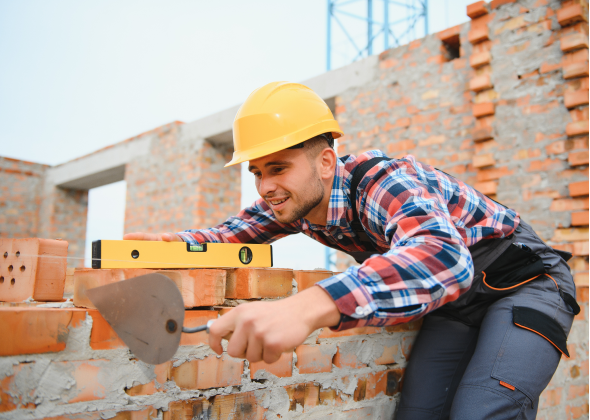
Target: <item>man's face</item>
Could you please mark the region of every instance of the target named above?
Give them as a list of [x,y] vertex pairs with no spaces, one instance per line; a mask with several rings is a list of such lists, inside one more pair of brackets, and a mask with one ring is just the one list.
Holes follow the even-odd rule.
[[271,208],[277,220],[282,223],[291,223],[306,216],[319,205],[324,197],[324,188],[314,162],[309,159],[304,149],[287,149],[249,162],[249,171],[254,174],[256,187],[259,194]]

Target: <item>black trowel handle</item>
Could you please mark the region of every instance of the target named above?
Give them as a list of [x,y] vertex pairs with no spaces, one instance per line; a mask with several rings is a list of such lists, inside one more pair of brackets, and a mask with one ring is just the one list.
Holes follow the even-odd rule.
[[213,324],[214,320],[208,320],[207,324],[199,326],[192,328],[182,327],[182,332],[185,333],[195,333],[203,331],[205,331],[209,333],[210,326]]

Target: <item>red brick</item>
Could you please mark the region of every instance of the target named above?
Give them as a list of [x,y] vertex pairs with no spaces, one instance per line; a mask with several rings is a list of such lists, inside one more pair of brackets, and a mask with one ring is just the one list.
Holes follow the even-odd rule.
[[579,242],[574,242],[573,245],[573,255],[578,256],[588,256],[589,254],[589,244],[587,240]]
[[28,307],[18,308],[0,307],[0,347],[0,356],[6,356],[64,351],[69,333],[69,328],[79,326],[86,317],[86,310],[70,308],[63,309]]
[[495,112],[495,108],[493,103],[491,102],[484,102],[482,103],[474,104],[472,108],[474,117],[481,117],[489,115],[493,115]]
[[394,364],[399,350],[399,345],[394,345],[389,347],[385,346],[382,354],[379,358],[375,359],[375,364],[380,365]]
[[478,142],[487,140],[493,138],[493,128],[490,126],[486,127],[484,127],[475,129],[472,131],[472,135],[474,142]]
[[564,103],[568,109],[576,107],[582,105],[588,104],[589,100],[589,89],[581,89],[574,91],[566,91],[564,94]]
[[236,386],[240,384],[244,366],[244,361],[240,359],[234,359],[227,355],[223,354],[220,358],[214,355],[208,356],[203,359],[193,360],[185,362],[177,367],[172,367],[170,376],[181,389],[203,389],[232,386]]
[[360,368],[367,367],[367,364],[362,363],[358,360],[358,356],[357,347],[362,346],[362,342],[348,342],[339,344],[338,349],[335,355],[334,354],[333,364],[339,368]]
[[580,4],[570,4],[557,10],[557,19],[561,26],[566,26],[578,22],[583,21],[587,21],[583,8]]
[[121,348],[126,347],[125,343],[120,339],[114,330],[110,325],[97,310],[91,310],[88,311],[93,321],[90,339],[90,345],[93,350],[103,350]]
[[573,197],[588,195],[589,193],[589,182],[587,181],[580,181],[578,182],[570,183],[568,187],[570,196]]
[[0,413],[14,410],[18,408],[27,408],[34,409],[36,405],[32,402],[27,402],[25,397],[28,397],[18,390],[17,385],[17,379],[23,381],[32,374],[31,369],[34,365],[34,363],[21,363],[15,366],[12,366],[12,374],[0,379]]
[[354,328],[341,331],[333,331],[328,328],[323,328],[321,333],[319,334],[318,338],[326,338],[345,337],[357,335],[363,335],[381,333],[383,330],[379,327],[362,327],[358,328]]
[[589,211],[587,210],[585,211],[577,212],[572,214],[571,216],[572,220],[571,222],[572,226],[587,226],[589,223]]
[[[324,389],[317,383],[310,383],[297,384],[284,387],[289,397],[289,411],[297,411],[301,410],[303,413],[307,413],[311,409],[318,406],[338,406],[342,404],[342,400],[337,390],[333,389]],[[324,417],[330,416],[332,414],[325,414]]]
[[[202,325],[204,325],[210,320],[218,318],[218,312],[214,310],[185,310],[184,327],[193,328]],[[182,333],[179,345],[183,346],[186,345],[191,345],[195,346],[204,344],[208,344],[208,335],[205,331],[198,333]]]
[[589,132],[589,122],[590,121],[587,120],[583,121],[578,121],[572,122],[567,124],[566,129],[566,134],[569,136],[573,136],[577,135],[586,134]]
[[569,165],[573,166],[586,165],[589,163],[589,154],[588,150],[584,150],[586,151],[582,151],[570,152],[568,155],[568,161]]
[[301,345],[296,348],[297,360],[296,365],[300,374],[314,373],[327,372],[331,372],[333,355],[330,347],[319,345]]
[[470,90],[477,92],[487,89],[491,89],[493,86],[491,79],[489,74],[485,74],[483,75],[474,77],[474,78],[470,80],[469,85]]
[[61,301],[63,297],[66,277],[68,242],[64,241],[34,238],[20,239],[14,239],[2,238],[0,242],[0,301],[11,302],[21,302],[29,298],[39,301]]
[[459,45],[460,39],[460,34],[462,25],[457,25],[450,28],[444,30],[438,33],[437,35],[440,40],[445,43],[453,45]]
[[589,235],[588,228],[581,228],[577,227],[575,228],[570,228],[556,229],[553,236],[552,241],[557,242],[587,241],[588,241]]
[[490,63],[491,59],[491,55],[489,51],[482,51],[484,52],[476,53],[472,54],[469,60],[470,64],[471,67],[476,68],[477,68]]
[[229,299],[248,299],[285,297],[290,295],[292,291],[292,287],[293,271],[289,269],[267,268],[240,268],[232,271],[228,270],[226,289],[226,293],[225,297]]
[[480,1],[467,5],[467,15],[472,19],[488,14],[488,10],[487,5],[485,1]]
[[401,391],[403,381],[404,369],[391,369],[388,370],[357,376],[357,387],[354,393],[354,400],[356,401],[371,400],[381,395],[388,396],[392,396]]
[[554,199],[550,206],[550,211],[568,211],[583,210],[588,209],[588,198],[574,198],[570,199]]
[[476,156],[473,156],[472,161],[473,166],[477,168],[480,168],[488,166],[492,166],[496,163],[494,157],[493,159],[493,154],[489,153],[480,155]]
[[226,395],[217,395],[209,399],[205,398],[201,398],[169,402],[168,410],[163,412],[163,420],[175,420],[214,419],[241,420],[262,420],[266,418],[266,409],[261,405],[262,401],[258,401],[254,392],[248,392]]
[[560,43],[561,50],[565,52],[569,52],[577,49],[584,48],[588,48],[588,35],[580,33],[574,33],[561,38]]
[[293,352],[287,352],[282,354],[278,361],[271,364],[266,363],[263,361],[258,362],[250,363],[250,377],[254,380],[256,377],[256,373],[259,371],[265,371],[274,375],[278,377],[292,377],[293,359]]
[[530,162],[528,170],[529,172],[542,171],[558,170],[563,168],[563,161],[559,159],[545,159],[541,160],[535,160]]
[[559,387],[551,389],[547,389],[543,391],[542,398],[542,402],[541,407],[550,407],[559,406],[561,402],[561,398],[563,391],[563,387]]
[[487,26],[482,25],[480,26],[472,27],[472,28],[468,33],[468,39],[470,43],[475,44],[489,39],[489,32]]
[[497,193],[498,182],[496,181],[486,181],[484,182],[478,182],[474,184],[473,185],[475,189],[483,194],[488,195],[493,195]]
[[73,366],[74,370],[72,375],[76,383],[76,387],[75,396],[68,400],[69,403],[92,401],[105,398],[106,394],[105,387],[101,383],[100,379],[101,374],[100,372],[102,367],[100,361],[95,360],[84,362],[79,361],[69,362],[60,362],[65,365]]
[[569,63],[565,63],[562,65],[563,71],[563,75],[564,79],[571,79],[575,78],[589,75],[588,68],[589,64],[588,59],[584,61],[578,61]]
[[300,292],[314,285],[315,283],[333,276],[333,274],[331,271],[321,270],[294,270],[293,274],[298,286],[298,291]]
[[490,5],[491,9],[495,9],[503,5],[513,3],[517,1],[515,0],[492,0],[490,3]]
[[588,287],[589,285],[589,276],[588,272],[583,272],[581,273],[575,273],[573,277],[574,277],[574,283],[575,283],[577,287]]

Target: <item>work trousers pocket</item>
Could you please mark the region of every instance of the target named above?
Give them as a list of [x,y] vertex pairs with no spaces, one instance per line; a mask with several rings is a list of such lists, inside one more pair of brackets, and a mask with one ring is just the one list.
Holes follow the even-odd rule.
[[491,295],[501,296],[510,292],[546,273],[542,259],[531,251],[525,246],[519,246],[515,244],[511,244],[493,263],[482,272],[483,278],[483,287],[485,291]]

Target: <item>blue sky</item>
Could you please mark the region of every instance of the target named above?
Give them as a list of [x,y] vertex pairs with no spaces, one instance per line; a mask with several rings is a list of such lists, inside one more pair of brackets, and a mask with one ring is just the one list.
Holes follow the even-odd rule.
[[[275,1],[263,0],[214,2],[201,0],[135,1],[24,0],[20,1],[0,0],[0,155],[54,165],[59,164],[175,120],[189,122],[240,103],[254,89],[273,80],[301,81],[326,71],[326,0]],[[87,240],[121,238],[123,228],[125,186],[123,182],[91,190],[90,197]],[[304,268],[322,267],[324,263],[322,248],[306,238],[279,242],[275,248],[277,265]],[[473,0],[429,0],[430,33],[467,21],[466,8]],[[335,28],[334,67],[344,64],[348,58],[342,33]],[[257,198],[248,174],[243,181],[243,206]],[[375,17],[379,19],[382,1],[374,0]],[[363,26],[350,27],[353,33],[366,31]],[[295,258],[291,256],[293,249],[306,250]],[[380,53],[383,43],[378,41],[374,53]]]

